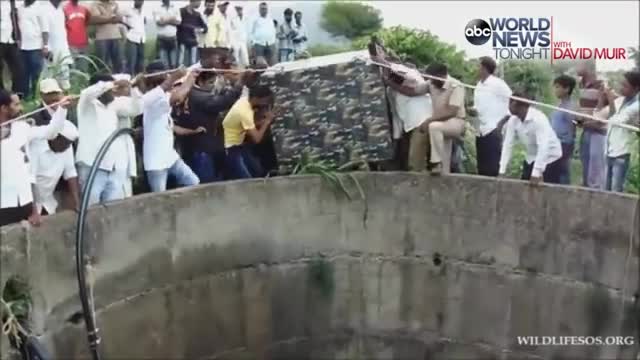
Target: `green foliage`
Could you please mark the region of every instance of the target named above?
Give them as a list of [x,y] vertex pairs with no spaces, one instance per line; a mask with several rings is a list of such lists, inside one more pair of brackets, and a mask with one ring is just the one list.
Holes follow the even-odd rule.
[[[310,174],[319,175],[336,191],[345,195],[350,200],[354,199],[351,193],[347,187],[342,175],[338,172],[346,171],[355,167],[362,169],[368,169],[368,164],[363,161],[350,162],[338,167],[333,163],[328,161],[316,159],[311,157],[308,151],[303,151],[299,161],[293,170],[292,175],[301,175]],[[347,176],[355,186],[361,199],[366,199],[364,192],[358,180],[351,174],[347,172]]]
[[353,39],[371,34],[381,29],[383,20],[379,10],[367,5],[357,2],[350,1],[346,2],[338,1],[329,1],[323,5],[321,27],[334,36],[343,36],[349,39]]
[[604,73],[604,78],[607,82],[609,87],[613,88],[614,89],[619,89],[621,85],[624,78],[624,74],[627,70],[618,70],[616,71],[609,71]]
[[[91,75],[99,71],[106,69],[108,70],[108,66],[97,57],[89,55],[76,55],[62,58],[56,62],[48,65],[41,74],[39,80],[46,78],[57,78],[62,75],[64,64],[71,57],[74,63],[84,62],[87,66],[87,73],[76,68],[69,68],[69,79],[71,87],[68,91],[69,94],[79,94],[82,90],[88,86]],[[23,107],[25,112],[31,111],[41,106],[41,101],[38,94],[35,99],[30,99],[23,102]],[[37,83],[35,93],[39,94],[39,82]]]
[[320,44],[309,47],[307,51],[309,52],[312,57],[329,55],[346,52],[350,50],[350,46],[345,46],[326,44]]
[[640,194],[640,135],[636,140],[636,144],[632,148],[638,150],[633,152],[632,152],[629,171],[627,176],[627,180],[625,190],[628,192],[636,194]]
[[526,92],[535,96],[536,100],[545,103],[554,104],[558,101],[554,98],[552,88],[553,77],[553,72],[550,65],[546,63],[537,61],[520,61],[514,60],[504,62],[503,66],[504,72],[504,80],[513,87],[514,91],[518,90]]
[[[435,35],[428,31],[416,29],[412,29],[400,26],[383,29],[376,34],[386,48],[396,54],[402,61],[412,63],[420,69],[425,67],[431,63],[438,62],[446,64],[449,70],[450,75],[464,82],[473,83],[477,80],[476,72],[477,70],[473,62],[467,61],[464,51],[458,50],[455,46],[442,41]],[[354,42],[355,49],[366,49],[370,38],[361,38]]]
[[27,319],[32,306],[31,289],[26,280],[18,276],[15,276],[8,279],[2,291],[2,299],[6,304],[8,308],[1,308],[0,314],[3,320],[8,316],[10,311],[18,320],[22,321]]
[[323,256],[318,256],[312,260],[309,266],[309,282],[316,287],[325,298],[330,296],[333,294],[335,286],[334,271],[332,264],[326,260]]

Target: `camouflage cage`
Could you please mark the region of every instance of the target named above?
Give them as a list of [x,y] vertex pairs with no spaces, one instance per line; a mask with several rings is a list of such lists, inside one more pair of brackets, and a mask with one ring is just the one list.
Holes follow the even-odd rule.
[[276,95],[275,103],[281,110],[281,116],[277,118],[272,127],[276,155],[281,172],[288,172],[294,167],[304,152],[308,152],[311,158],[331,161],[337,166],[353,161],[363,160],[369,162],[377,162],[391,159],[393,155],[390,124],[384,87],[378,68],[367,65],[365,60],[369,55],[367,51],[357,51],[278,64],[284,71],[268,72],[261,77],[260,82],[270,86]]

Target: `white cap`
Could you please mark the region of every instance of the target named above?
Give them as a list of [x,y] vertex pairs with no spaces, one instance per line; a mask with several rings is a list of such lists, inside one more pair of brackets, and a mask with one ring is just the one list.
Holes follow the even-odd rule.
[[113,77],[115,81],[123,81],[121,80],[131,81],[131,75],[127,74],[115,74],[111,76]]
[[40,81],[39,88],[40,86],[40,93],[44,94],[55,93],[59,93],[63,92],[58,83],[55,79],[49,78]]
[[78,138],[79,134],[77,127],[74,124],[67,120],[65,120],[63,127],[59,134],[71,141],[75,141]]

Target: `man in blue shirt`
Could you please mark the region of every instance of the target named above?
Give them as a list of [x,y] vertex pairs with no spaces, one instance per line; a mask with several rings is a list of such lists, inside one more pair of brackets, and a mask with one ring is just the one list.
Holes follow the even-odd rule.
[[[575,133],[574,115],[564,112],[555,110],[551,115],[551,125],[561,143],[562,151],[562,156],[560,160],[560,183],[568,185],[571,183],[570,175],[571,169],[571,161],[574,149]],[[554,91],[555,95],[560,101],[558,107],[570,110],[575,111],[576,107],[571,98],[572,93],[576,85],[576,79],[566,75],[560,75],[554,81]]]

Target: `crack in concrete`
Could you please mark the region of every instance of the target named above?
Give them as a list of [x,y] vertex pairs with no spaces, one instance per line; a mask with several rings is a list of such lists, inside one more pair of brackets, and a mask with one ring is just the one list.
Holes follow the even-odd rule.
[[[186,280],[179,283],[172,283],[159,287],[150,288],[105,305],[95,310],[97,314],[119,305],[133,300],[138,297],[146,295],[152,292],[168,290],[186,283],[195,282],[203,279],[220,277],[249,269],[263,270],[269,267],[285,268],[304,266],[315,260],[316,256],[311,257],[307,256],[283,262],[270,262],[250,264],[237,267],[214,274],[207,274]],[[400,262],[409,261],[416,264],[423,264],[434,268],[432,255],[392,256],[379,254],[361,253],[357,257],[352,254],[326,254],[322,254],[326,261],[345,260],[379,262]],[[530,277],[532,273],[524,269],[514,268],[503,265],[490,265],[482,263],[475,263],[448,257],[444,257],[443,262],[462,269],[474,269],[484,271],[491,271],[500,274],[525,277]],[[621,289],[595,283],[590,283],[555,275],[537,272],[534,276],[551,282],[587,288],[599,288],[608,291],[609,295],[616,297],[621,296]]]

